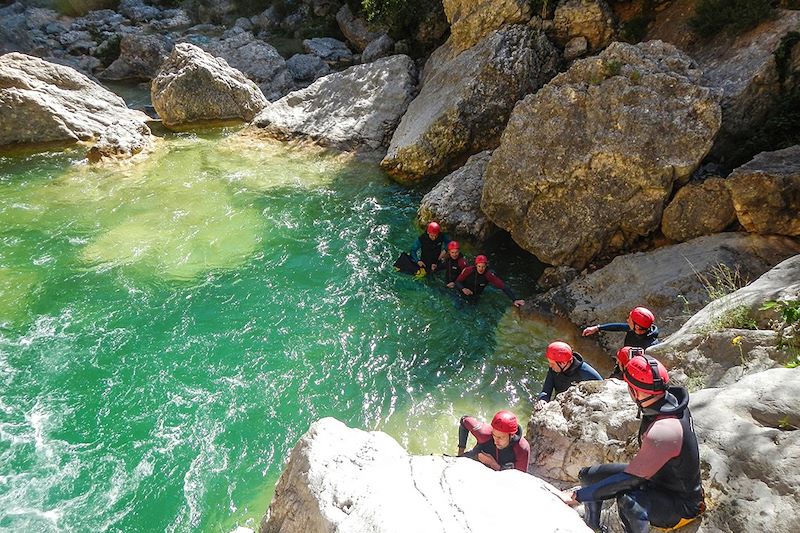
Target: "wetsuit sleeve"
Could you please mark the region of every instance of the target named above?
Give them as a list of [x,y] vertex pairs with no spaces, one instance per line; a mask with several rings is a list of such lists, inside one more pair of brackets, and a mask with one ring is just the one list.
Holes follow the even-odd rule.
[[486,277],[487,281],[493,286],[501,290],[513,301],[517,299],[515,295],[511,289],[497,276],[492,271],[486,271]]
[[681,452],[683,437],[683,429],[679,419],[672,417],[655,420],[642,436],[641,449],[625,469],[626,473],[645,479],[649,479],[654,475],[671,459],[678,456]]
[[604,500],[611,498],[620,493],[628,492],[643,484],[645,480],[636,476],[632,475],[624,471],[612,475],[598,482],[582,488],[575,493],[576,500],[580,502]]
[[608,323],[606,324],[601,324],[597,326],[600,331],[617,331],[626,332],[631,330],[626,323]]
[[468,267],[466,260],[463,257],[459,257],[458,262],[457,260],[457,265],[459,269],[459,272],[464,272],[462,271]]
[[475,437],[479,444],[486,442],[491,439],[491,426],[482,422],[475,418],[470,416],[463,416],[460,422],[458,447],[466,447],[467,436],[468,438],[467,431]]
[[549,402],[551,399],[552,392],[554,388],[554,372],[549,368],[543,385],[542,391],[539,394],[537,398],[539,400],[543,400]]
[[414,262],[416,262],[420,261],[419,254],[420,248],[421,250],[422,244],[419,237],[417,238],[411,248],[411,252],[410,255]]
[[472,272],[475,268],[472,266],[468,266],[460,273],[455,282],[456,287],[460,290],[464,288],[463,283],[466,279]]
[[515,459],[514,468],[527,474],[530,452],[530,448],[529,444],[525,438],[521,437],[519,441],[515,446],[514,453],[515,451]]

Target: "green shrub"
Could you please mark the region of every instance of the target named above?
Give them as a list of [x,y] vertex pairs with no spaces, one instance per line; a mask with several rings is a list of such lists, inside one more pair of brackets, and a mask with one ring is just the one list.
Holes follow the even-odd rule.
[[744,329],[753,330],[758,329],[758,325],[749,307],[745,305],[740,305],[725,309],[711,320],[709,326],[710,331],[720,331],[724,329]]
[[768,18],[774,13],[770,0],[700,0],[695,7],[695,15],[690,19],[689,24],[692,30],[702,37],[710,37],[724,30],[735,33],[739,33],[752,28]]

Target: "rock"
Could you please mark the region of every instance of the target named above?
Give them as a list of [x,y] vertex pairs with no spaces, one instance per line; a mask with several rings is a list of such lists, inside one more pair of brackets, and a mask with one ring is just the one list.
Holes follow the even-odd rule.
[[372,62],[391,53],[395,44],[394,40],[386,34],[382,34],[382,35],[370,42],[364,50],[361,58],[363,63],[367,63]]
[[413,35],[414,44],[427,55],[440,45],[447,35],[450,29],[450,27],[445,15],[442,2],[431,2],[426,7],[420,19],[416,30]]
[[357,65],[338,73],[333,73],[317,80],[307,88],[292,93],[266,107],[253,121],[253,125],[264,130],[268,135],[282,139],[303,138],[312,140],[324,146],[367,153],[376,151],[382,154],[395,127],[413,97],[416,84],[416,69],[410,57],[397,55],[364,65]]
[[86,15],[75,19],[71,26],[72,30],[77,31],[86,31],[94,35],[98,35],[105,32],[116,33],[120,31],[120,27],[126,23],[126,19],[120,14],[108,9],[89,11]]
[[[783,365],[791,356],[791,349],[781,340],[781,333],[770,329],[776,320],[775,310],[761,309],[766,301],[796,301],[800,293],[800,255],[794,255],[771,269],[749,285],[711,302],[687,321],[680,329],[659,345],[647,350],[675,370],[671,374],[677,381],[698,387],[723,386],[736,382],[744,375]],[[746,320],[763,329],[757,330],[742,330],[736,320]],[[800,246],[795,245],[794,253],[800,253]],[[737,343],[732,342],[735,337],[740,337]]]
[[201,23],[224,24],[235,19],[237,10],[236,0],[217,0],[213,2],[197,2],[197,18]]
[[386,157],[380,165],[398,181],[409,183],[447,172],[461,165],[469,155],[495,147],[516,101],[548,81],[557,72],[558,54],[545,36],[526,27],[517,25],[494,32],[482,42],[449,60],[442,60],[432,57],[429,62],[437,65],[426,68],[425,80],[419,94],[409,107],[393,137]]
[[150,22],[150,27],[156,31],[166,32],[179,30],[189,26],[193,23],[187,13],[182,9],[177,8],[163,11],[160,18]]
[[0,57],[0,115],[3,119],[0,123],[0,145],[54,142],[71,142],[96,140],[114,121],[128,120],[141,125],[148,120],[145,114],[127,108],[122,99],[71,68],[47,62],[41,59],[17,53],[10,53]]
[[[701,277],[706,279],[715,292],[718,285],[738,281],[742,284],[759,276],[784,259],[800,252],[800,244],[786,237],[752,235],[744,233],[722,233],[694,239],[685,243],[664,247],[648,252],[618,256],[607,266],[577,279],[565,287],[555,289],[537,298],[537,303],[569,318],[579,329],[591,325],[609,322],[623,322],[633,307],[642,305],[653,311],[663,339],[680,328],[687,319],[709,301],[709,291]],[[598,340],[612,355],[623,341],[620,333],[605,333],[598,336]]]
[[161,11],[156,7],[144,4],[143,0],[122,0],[119,4],[117,11],[132,21],[138,23],[150,21],[157,18],[161,15]]
[[738,220],[747,231],[756,233],[800,236],[800,144],[782,150],[761,153],[748,163],[736,169],[727,179],[726,183],[730,191]]
[[113,122],[101,135],[97,143],[88,151],[88,158],[90,162],[97,162],[104,159],[112,159],[129,158],[151,148],[153,144],[150,130],[147,125],[141,122],[126,120]]
[[710,532],[731,531],[756,531],[783,532],[800,531],[800,516],[797,512],[797,503],[800,499],[800,375],[800,369],[777,368],[745,377],[735,385],[722,389],[708,389],[696,392],[689,399],[699,443],[704,490],[711,507],[704,517],[700,531]]
[[255,84],[238,71],[228,66],[224,59],[216,58],[193,45],[186,43],[181,43],[176,45],[151,85],[151,94],[153,105],[166,126],[170,127],[202,120],[233,119],[252,120],[259,111],[267,104],[267,100]]
[[293,449],[288,463],[277,484],[274,498],[260,528],[261,533],[319,533],[337,531],[369,531],[375,533],[425,532],[429,533],[494,531],[498,524],[508,522],[509,510],[523,508],[536,515],[536,532],[590,532],[577,514],[558,499],[552,486],[543,481],[515,470],[495,472],[470,459],[429,456],[410,456],[394,439],[383,433],[351,429],[335,419],[325,418],[314,423]]
[[557,44],[563,46],[576,37],[585,37],[591,50],[598,50],[607,46],[614,39],[614,15],[605,0],[566,0],[559,3],[555,10],[553,21],[554,38]]
[[296,54],[287,60],[286,64],[295,81],[306,82],[311,82],[330,73],[331,69],[323,60],[316,56],[309,54]]
[[531,3],[527,0],[444,0],[443,4],[446,17],[450,24],[451,34],[450,39],[457,51],[467,50],[480,42],[490,33],[507,25],[527,23],[531,17]]
[[719,178],[710,178],[700,182],[692,182],[678,190],[674,198],[664,210],[661,226],[664,235],[670,239],[679,242],[683,242],[697,237],[721,232],[737,219],[730,193],[726,185],[726,180]]
[[157,73],[163,63],[167,58],[173,45],[172,41],[168,37],[157,35],[132,34],[123,36],[120,42],[120,56],[106,69],[98,77],[103,80],[151,80]]
[[669,44],[656,41],[634,45],[614,42],[599,55],[574,62],[569,70],[517,104],[485,174],[482,208],[493,222],[510,233],[515,242],[547,264],[583,268],[599,253],[616,253],[658,228],[663,210],[675,184],[687,181],[707,153],[721,124],[720,94],[697,84],[700,75],[691,59]]
[[340,30],[347,40],[359,51],[364,51],[369,44],[371,42],[378,38],[383,34],[379,31],[371,31],[366,22],[355,16],[346,2],[337,12],[335,18]]
[[546,267],[537,281],[537,286],[542,290],[546,291],[569,283],[577,278],[579,274],[577,270],[571,267],[563,266],[558,267]]
[[352,53],[343,42],[333,38],[327,37],[322,38],[306,39],[303,42],[304,50],[308,53],[319,57],[328,64],[333,67],[338,67],[350,65],[354,62]]
[[569,61],[585,56],[589,50],[588,40],[583,36],[578,36],[569,40],[566,44],[564,50],[564,60]]
[[484,151],[469,158],[464,166],[444,178],[428,193],[423,197],[417,218],[422,221],[438,220],[450,234],[465,235],[480,241],[486,241],[497,229],[480,210],[480,201],[483,184],[483,173],[491,156],[491,151]]

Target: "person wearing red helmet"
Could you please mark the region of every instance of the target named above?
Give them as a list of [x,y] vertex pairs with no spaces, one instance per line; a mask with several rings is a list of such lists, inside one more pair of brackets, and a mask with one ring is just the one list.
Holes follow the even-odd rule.
[[489,284],[503,291],[512,301],[515,306],[519,308],[525,305],[525,301],[517,298],[512,290],[493,272],[488,269],[488,258],[484,255],[478,255],[475,259],[475,264],[464,269],[455,281],[455,287],[465,296],[470,299],[476,300],[482,293]]
[[[613,323],[601,324],[587,327],[583,330],[582,335],[587,336],[595,334],[601,331],[624,331],[626,334],[623,342],[623,346],[635,347],[646,349],[659,342],[658,338],[659,332],[658,327],[654,324],[655,318],[653,313],[648,309],[644,307],[634,307],[629,314],[626,323]],[[622,373],[621,368],[616,364],[614,369],[609,377],[621,379]]]
[[440,263],[438,270],[444,273],[445,279],[445,283],[448,288],[454,288],[456,280],[463,270],[467,267],[467,263],[463,255],[460,251],[460,246],[458,241],[453,240],[448,243],[447,248],[447,254]]
[[[501,410],[494,415],[491,424],[486,424],[470,416],[464,416],[460,419],[458,443],[458,457],[465,456],[480,462],[490,468],[497,470],[517,469],[523,472],[527,472],[530,451],[529,443],[522,435],[522,429],[513,413],[506,410]],[[465,452],[467,440],[470,433],[476,438],[477,444],[472,450]]]
[[449,237],[441,231],[440,225],[437,222],[433,221],[427,225],[425,233],[421,234],[412,246],[411,251],[411,258],[419,267],[427,272],[435,272],[438,267],[438,263],[445,257],[446,253],[445,251],[450,241]]
[[630,463],[597,465],[581,469],[579,476],[582,486],[578,491],[563,491],[560,496],[568,504],[584,503],[585,510],[584,519],[591,528],[602,531],[600,524],[600,513],[603,500],[615,498],[623,528],[628,533],[648,533],[651,525],[663,528],[678,528],[695,519],[705,510],[703,491],[701,483],[699,449],[688,404],[689,393],[684,387],[669,387],[669,378],[666,368],[657,360],[645,354],[629,350],[630,360],[624,365],[623,376],[632,399],[639,407],[643,415],[639,431],[640,450]]
[[550,401],[555,394],[566,391],[573,383],[592,380],[602,380],[601,376],[592,366],[585,362],[580,354],[574,351],[568,343],[556,341],[549,344],[545,354],[549,367],[542,389],[538,396],[536,407],[540,408]]

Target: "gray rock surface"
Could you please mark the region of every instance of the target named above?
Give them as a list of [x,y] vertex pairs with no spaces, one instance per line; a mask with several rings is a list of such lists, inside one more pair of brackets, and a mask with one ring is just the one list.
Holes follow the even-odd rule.
[[224,59],[216,58],[193,45],[186,43],[181,43],[176,45],[151,85],[151,94],[153,105],[165,125],[169,127],[204,120],[217,120],[240,119],[247,121],[252,120],[258,112],[266,106],[268,102],[257,86],[240,72],[228,66]]
[[553,33],[556,43],[563,46],[576,37],[585,37],[590,49],[594,51],[605,47],[611,42],[614,36],[614,20],[613,13],[605,0],[566,0],[558,3],[553,18]]
[[719,93],[698,85],[700,73],[691,59],[671,45],[656,41],[634,45],[614,42],[598,56],[575,61],[567,72],[560,74],[538,91],[517,104],[486,171],[482,208],[493,222],[510,233],[517,243],[546,263],[583,268],[598,254],[624,250],[638,238],[654,231],[660,225],[662,212],[675,184],[685,182],[707,153],[720,126]]
[[323,60],[316,56],[309,54],[295,54],[286,61],[286,65],[296,82],[309,83],[321,77],[331,73],[331,69]]
[[110,66],[98,75],[101,80],[151,80],[158,72],[161,66],[168,56],[173,45],[172,41],[167,37],[159,35],[132,34],[123,36],[120,42],[120,55]]
[[531,8],[529,0],[444,0],[443,5],[447,19],[450,23],[451,35],[449,39],[458,51],[463,51],[477,44],[493,31],[511,24],[525,24],[531,17]]
[[336,39],[328,37],[308,39],[303,41],[303,45],[305,52],[317,56],[333,67],[339,67],[351,65],[354,60],[353,55],[345,43]]
[[282,139],[301,138],[312,140],[322,145],[341,149],[382,155],[393,131],[414,95],[416,84],[416,68],[413,61],[408,56],[397,55],[364,65],[356,65],[342,72],[330,74],[317,80],[307,88],[292,93],[266,107],[254,120],[252,124],[271,136]]
[[558,54],[542,32],[535,32],[526,26],[515,25],[496,31],[478,44],[449,60],[440,61],[432,57],[429,63],[439,63],[429,70],[427,66],[424,82],[419,94],[410,105],[392,139],[386,158],[381,162],[381,166],[397,180],[403,182],[414,182],[458,168],[469,155],[495,147],[516,102],[548,81],[557,72]]
[[483,184],[483,174],[491,156],[491,151],[484,151],[469,158],[464,166],[444,178],[429,192],[422,199],[418,215],[420,221],[438,220],[450,235],[465,235],[480,241],[486,241],[497,229],[480,210],[480,201]]
[[54,142],[68,142],[96,140],[111,124],[119,120],[128,120],[135,124],[144,124],[148,119],[143,113],[128,109],[122,99],[71,68],[47,62],[37,58],[17,53],[10,53],[0,57],[0,145]]
[[113,122],[101,135],[96,144],[91,147],[87,155],[90,162],[96,162],[106,159],[127,159],[148,150],[153,147],[153,138],[150,130],[146,124],[129,120]]
[[730,191],[738,220],[747,231],[764,234],[774,234],[800,236],[800,144],[781,150],[758,154],[753,160],[738,168],[727,178],[726,183]]
[[495,530],[498,524],[508,522],[510,510],[523,508],[536,516],[536,532],[590,532],[574,511],[563,504],[553,492],[554,488],[542,480],[515,470],[496,472],[471,459],[428,456],[410,456],[395,440],[383,433],[351,429],[335,419],[325,418],[314,423],[293,449],[288,463],[278,482],[273,500],[260,528],[261,533],[291,533],[370,532],[481,533]]
[[355,49],[359,51],[364,51],[371,42],[380,37],[382,32],[370,29],[369,25],[362,19],[355,16],[346,2],[337,12],[335,18],[339,28],[347,40],[352,43]]
[[712,177],[701,182],[692,182],[679,189],[664,211],[661,223],[662,231],[667,238],[679,242],[683,242],[697,237],[721,232],[737,219],[730,193],[724,179]]
[[377,38],[369,43],[363,52],[361,59],[363,63],[367,63],[372,62],[379,58],[384,57],[390,54],[394,48],[395,43],[393,39],[386,34],[382,34]]

